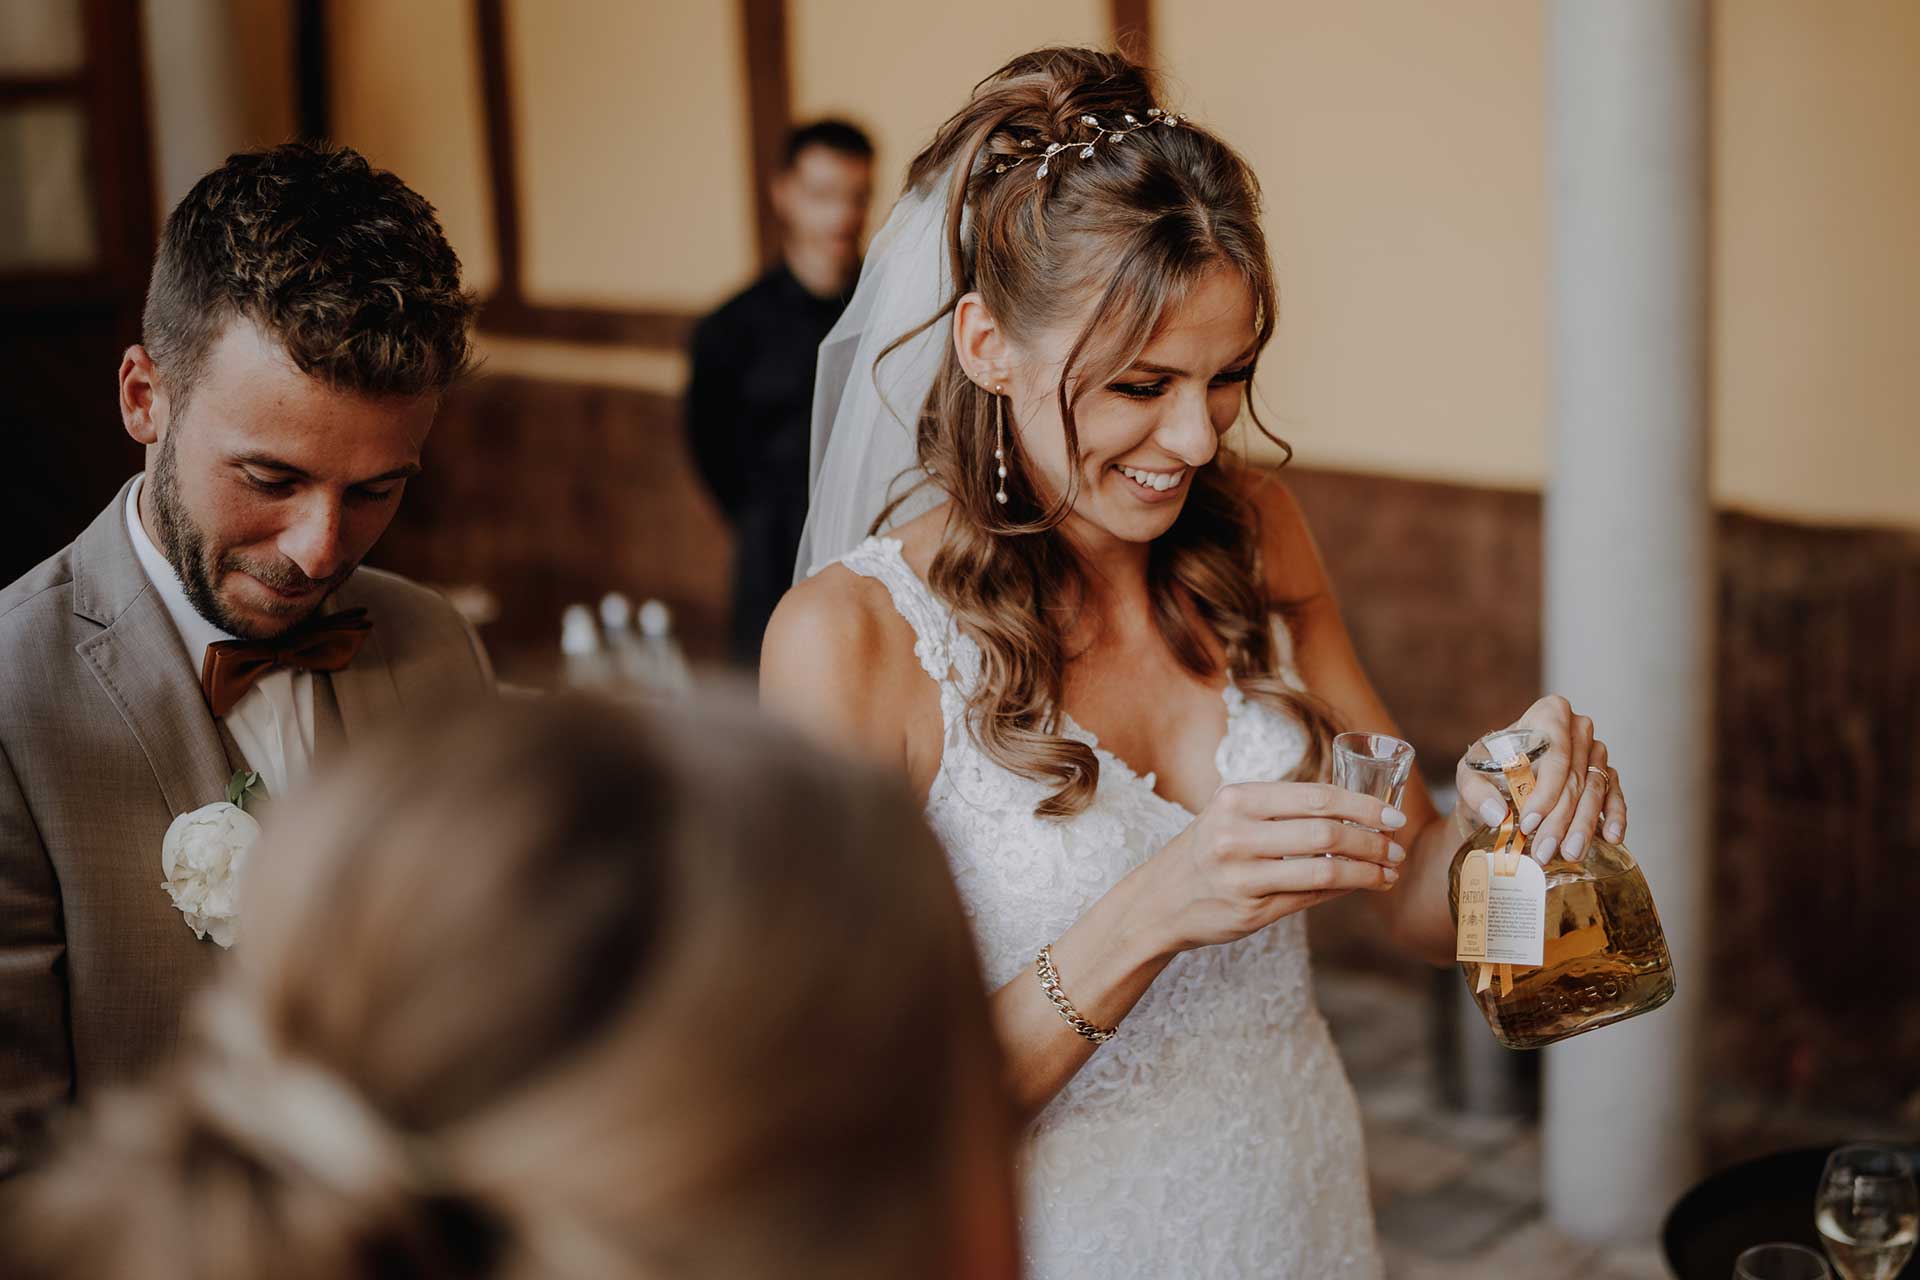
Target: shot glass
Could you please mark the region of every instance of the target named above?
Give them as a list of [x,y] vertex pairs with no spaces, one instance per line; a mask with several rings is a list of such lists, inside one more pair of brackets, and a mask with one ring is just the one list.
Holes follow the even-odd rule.
[[1414,749],[1409,743],[1388,735],[1362,732],[1350,732],[1337,735],[1333,742],[1332,781],[1336,786],[1373,797],[1394,808],[1399,808],[1414,759]]

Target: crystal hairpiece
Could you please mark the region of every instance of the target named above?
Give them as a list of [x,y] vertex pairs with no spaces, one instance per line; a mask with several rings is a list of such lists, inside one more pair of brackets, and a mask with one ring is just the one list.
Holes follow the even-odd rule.
[[[1186,122],[1185,117],[1151,106],[1144,121],[1131,114],[1123,114],[1124,125],[1110,129],[1092,114],[1084,114],[1079,119],[1080,123],[1097,131],[1092,138],[1067,141],[1022,139],[1019,145],[1031,154],[1003,158],[995,162],[992,172],[1002,174],[1034,159],[1040,160],[1035,177],[1046,178],[1056,157],[1066,158],[1066,153],[1077,152],[1080,158],[1092,158],[1098,144],[1104,141],[1116,146],[1131,134],[1156,125],[1176,127]],[[1044,142],[1044,151],[1037,150]]]

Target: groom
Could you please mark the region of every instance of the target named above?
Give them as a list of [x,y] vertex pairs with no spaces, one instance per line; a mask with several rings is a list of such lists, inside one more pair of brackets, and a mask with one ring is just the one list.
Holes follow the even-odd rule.
[[19,1166],[46,1113],[163,1060],[175,1042],[183,1003],[223,953],[198,936],[163,884],[162,843],[174,818],[225,798],[234,775],[256,772],[268,797],[281,794],[377,723],[447,695],[491,688],[490,669],[474,634],[441,598],[394,575],[357,567],[394,516],[446,389],[467,367],[473,304],[430,205],[389,172],[373,170],[356,152],[292,145],[234,156],[198,183],[167,220],[151,278],[140,344],[127,349],[117,377],[123,427],[145,447],[145,466],[70,545],[0,593],[0,1177]]

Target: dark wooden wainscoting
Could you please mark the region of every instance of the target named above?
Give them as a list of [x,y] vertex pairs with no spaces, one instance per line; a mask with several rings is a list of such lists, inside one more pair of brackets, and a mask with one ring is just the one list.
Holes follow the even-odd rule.
[[498,597],[503,613],[484,633],[503,678],[545,685],[557,676],[560,617],[568,603],[595,603],[608,590],[666,601],[683,643],[698,658],[723,653],[731,534],[691,468],[677,400],[655,392],[488,375],[454,391],[444,406],[426,451],[426,474],[411,483],[401,511],[371,561],[439,586],[482,585]]
[[1422,762],[1452,761],[1481,732],[1508,722],[1537,696],[1541,667],[1541,503],[1537,495],[1296,467],[1282,473],[1308,518],[1341,600],[1343,613],[1367,670]]
[[[1718,519],[1718,672],[1715,771],[1711,973],[1692,976],[1711,988],[1707,1058],[1719,1086],[1761,1097],[1835,1102],[1885,1113],[1920,1104],[1920,988],[1913,959],[1920,869],[1920,534],[1819,528],[1729,513]],[[493,375],[452,394],[428,447],[428,473],[416,481],[373,561],[437,585],[482,584],[499,598],[503,616],[484,633],[506,678],[548,684],[557,672],[560,611],[613,589],[670,603],[689,652],[710,661],[723,649],[730,535],[692,472],[672,396]],[[1298,468],[1286,473],[1315,527],[1363,658],[1425,762],[1447,762],[1476,734],[1511,717],[1537,693],[1541,663],[1540,501],[1537,496]],[[134,465],[112,418],[110,379],[95,353],[68,394],[97,406],[96,444],[28,462],[38,477],[10,476],[10,498],[69,508],[65,541]],[[1315,913],[1319,940],[1344,963],[1387,964],[1363,917],[1331,910]],[[98,457],[83,500],[39,488],[81,459]]]
[[[1709,743],[1715,778],[1709,895],[1710,971],[1686,976],[1708,988],[1705,1059],[1722,1119],[1708,1122],[1720,1160],[1829,1136],[1804,1126],[1812,1114],[1920,1121],[1920,815],[1920,533],[1816,527],[1735,513],[1718,516],[1716,732]],[[1363,660],[1425,762],[1449,762],[1476,733],[1511,716],[1531,699],[1541,672],[1540,502],[1537,497],[1301,469],[1288,473],[1323,547]],[[1404,969],[1380,944],[1365,913],[1346,903],[1314,913],[1317,950],[1351,964]],[[1485,618],[1508,619],[1490,647]],[[1634,763],[1619,762],[1631,787]],[[1776,1115],[1776,1100],[1797,1104]]]
[[79,301],[41,307],[30,315],[0,309],[0,384],[8,389],[0,411],[0,445],[6,461],[0,464],[0,583],[11,582],[71,541],[110,500],[121,483],[142,467],[143,449],[124,432],[117,405],[116,371],[125,345],[138,340],[137,320],[121,314],[112,302]]
[[1920,1127],[1920,760],[1920,533],[1812,528],[1736,514],[1719,520],[1719,662],[1715,849],[1710,890],[1714,953],[1707,1062],[1728,1065],[1757,1094],[1893,1117],[1899,1107],[1910,1132]]

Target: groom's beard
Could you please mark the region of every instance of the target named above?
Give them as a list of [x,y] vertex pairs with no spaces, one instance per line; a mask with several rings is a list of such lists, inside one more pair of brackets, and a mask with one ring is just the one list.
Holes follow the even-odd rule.
[[357,560],[328,581],[328,592],[286,614],[285,625],[263,627],[237,615],[221,601],[215,586],[228,572],[242,572],[281,591],[300,594],[317,584],[291,563],[259,564],[233,553],[221,554],[210,549],[204,532],[193,519],[179,496],[175,435],[171,430],[162,444],[150,479],[158,547],[175,569],[188,600],[201,617],[228,634],[254,640],[271,639],[290,631],[325,604],[326,596],[358,568]]

